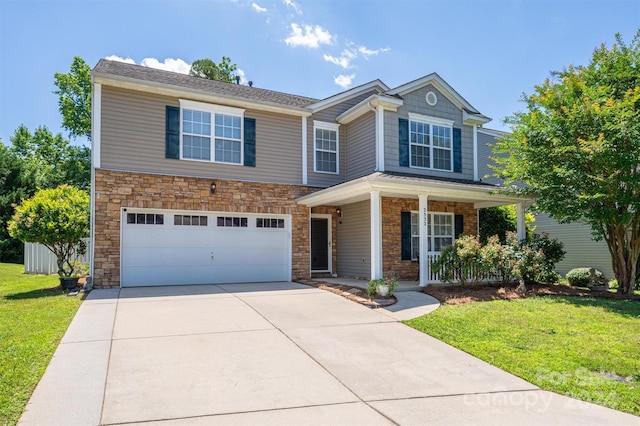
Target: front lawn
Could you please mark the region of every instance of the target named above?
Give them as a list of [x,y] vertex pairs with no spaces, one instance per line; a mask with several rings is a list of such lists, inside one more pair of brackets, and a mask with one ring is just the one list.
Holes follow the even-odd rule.
[[410,326],[454,346],[545,389],[640,416],[640,305],[639,301],[599,299],[587,297],[543,296],[514,300],[501,300],[442,306],[431,314],[406,322]]
[[48,290],[58,285],[58,276],[27,275],[23,273],[23,265],[0,263],[0,425],[13,425],[17,422],[26,404],[47,366],[59,342],[81,303],[79,296],[69,297],[62,291]]

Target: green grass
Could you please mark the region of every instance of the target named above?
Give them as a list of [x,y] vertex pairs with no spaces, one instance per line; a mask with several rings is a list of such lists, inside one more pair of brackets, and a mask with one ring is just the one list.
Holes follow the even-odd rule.
[[59,342],[81,303],[80,297],[67,297],[63,291],[51,291],[47,289],[58,286],[58,276],[24,275],[22,265],[0,263],[0,425],[12,425],[16,423],[37,384],[45,370]]
[[435,337],[545,389],[640,416],[640,302],[573,297],[555,297],[547,296],[508,301],[504,300],[472,303],[457,306],[445,305],[428,315],[406,322],[409,326]]

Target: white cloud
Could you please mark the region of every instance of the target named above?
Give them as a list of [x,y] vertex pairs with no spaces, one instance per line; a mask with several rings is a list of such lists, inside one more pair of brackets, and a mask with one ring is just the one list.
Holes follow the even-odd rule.
[[301,46],[311,48],[318,48],[319,46],[324,44],[329,45],[333,43],[333,36],[325,29],[318,25],[314,27],[305,24],[304,28],[292,22],[291,27],[291,34],[285,39],[285,43],[294,47]]
[[129,57],[125,58],[120,57],[116,55],[112,55],[105,58],[105,59],[113,61],[116,61],[131,64],[135,64],[135,60]]
[[267,12],[267,8],[262,7],[257,4],[255,2],[251,4],[253,8],[257,13],[262,13]]
[[192,66],[181,59],[168,58],[161,62],[155,58],[146,58],[141,61],[140,65],[147,67],[170,71],[176,72],[184,74],[188,74]]
[[386,52],[390,50],[390,48],[382,48],[374,50],[369,49],[364,46],[360,46],[357,51],[367,60],[370,56],[374,56],[379,54],[380,53]]
[[348,75],[339,75],[336,77],[334,77],[334,83],[343,88],[343,89],[347,89],[351,85],[353,80],[356,76],[355,74],[352,74]]
[[350,63],[352,59],[356,58],[357,54],[352,51],[348,49],[344,49],[338,58],[330,55],[324,54],[323,58],[325,61],[333,63],[340,66],[345,69],[352,68],[351,63]]
[[294,0],[283,0],[283,4],[284,4],[289,7],[293,8],[298,15],[302,15],[302,11],[298,4],[293,1]]

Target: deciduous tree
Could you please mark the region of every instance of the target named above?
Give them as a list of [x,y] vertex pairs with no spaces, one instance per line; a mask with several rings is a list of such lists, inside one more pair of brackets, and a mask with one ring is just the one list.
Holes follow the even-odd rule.
[[68,184],[83,189],[88,189],[90,185],[91,163],[91,154],[90,149],[84,146],[71,145],[60,133],[54,136],[46,126],[40,126],[33,133],[22,124],[15,132],[11,139],[11,151],[23,160],[28,172],[32,175],[38,188],[52,188],[64,184]]
[[63,118],[62,126],[70,132],[70,136],[74,137],[83,136],[91,139],[91,105],[92,99],[91,76],[91,68],[81,57],[75,56],[68,73],[54,73],[55,85],[59,88],[52,93],[57,94],[59,98],[58,102],[60,112]]
[[74,257],[83,247],[81,240],[89,235],[89,210],[90,200],[87,192],[68,185],[62,185],[57,188],[40,190],[31,198],[25,201],[16,208],[16,212],[8,225],[9,235],[23,242],[37,242],[47,247],[57,258],[58,271],[59,277],[72,276],[77,266],[74,262]]
[[221,61],[218,65],[212,60],[208,58],[205,58],[194,61],[190,70],[190,75],[193,76],[226,82],[230,83],[235,82],[235,77],[233,73],[237,70],[236,64],[232,64],[230,57],[223,56]]
[[517,113],[506,121],[511,124],[513,133],[497,143],[494,152],[498,175],[505,179],[507,184],[520,181],[528,185],[521,187],[512,186],[510,191],[536,195],[536,208],[547,213],[560,222],[581,222],[589,225],[595,238],[604,240],[608,246],[620,293],[632,294],[640,250],[640,30],[627,46],[619,35],[615,36],[617,41],[610,49],[603,44],[595,50],[590,63],[585,66],[570,66],[562,71],[553,73],[549,78],[535,88],[533,94],[522,96],[528,110]]
[[0,262],[22,263],[23,259],[23,245],[20,241],[10,237],[7,228],[7,224],[13,215],[15,210],[15,206],[19,204],[25,199],[33,195],[35,191],[35,179],[27,171],[25,163],[21,158],[11,151],[0,141]]

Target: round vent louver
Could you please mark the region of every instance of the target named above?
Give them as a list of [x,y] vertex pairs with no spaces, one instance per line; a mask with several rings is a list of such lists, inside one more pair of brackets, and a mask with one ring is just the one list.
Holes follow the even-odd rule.
[[438,98],[437,100],[437,96],[433,91],[429,91],[426,95],[426,100],[427,104],[431,106],[435,106],[437,104]]

